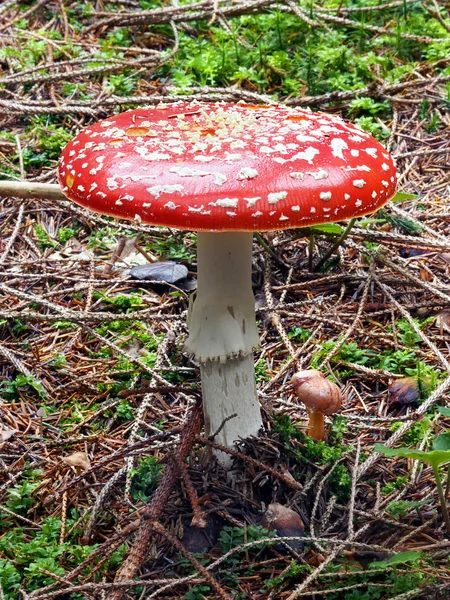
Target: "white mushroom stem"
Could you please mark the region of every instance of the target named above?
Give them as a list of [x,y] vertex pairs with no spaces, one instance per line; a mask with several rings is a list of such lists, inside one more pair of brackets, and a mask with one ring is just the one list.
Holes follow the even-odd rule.
[[[222,426],[214,441],[231,448],[237,440],[257,434],[262,425],[261,413],[256,391],[253,356],[252,351],[260,343],[256,325],[253,293],[251,285],[252,255],[252,233],[242,232],[199,232],[198,237],[198,259],[197,263],[198,281],[197,293],[190,307],[188,319],[190,334],[186,344],[186,350],[194,354],[201,364],[202,388],[206,430],[207,435],[214,434]],[[218,460],[227,465],[227,457],[220,455]],[[233,414],[238,415],[226,421]]]
[[250,354],[259,344],[259,336],[256,325],[255,314],[255,303],[251,283],[252,259],[252,232],[199,232],[197,248],[197,273],[198,285],[196,294],[192,297],[188,315],[189,337],[186,343],[186,350],[194,354],[199,362],[214,361],[224,362],[231,357],[238,357]]

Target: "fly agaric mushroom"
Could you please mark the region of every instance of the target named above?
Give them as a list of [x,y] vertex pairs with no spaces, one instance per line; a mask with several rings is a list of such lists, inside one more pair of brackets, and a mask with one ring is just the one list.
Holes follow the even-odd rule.
[[[189,336],[184,348],[200,362],[206,430],[208,435],[220,430],[215,441],[231,448],[238,439],[257,434],[262,424],[256,389],[252,352],[259,342],[251,283],[252,255],[252,232],[301,227],[346,219],[371,213],[388,201],[395,193],[396,173],[391,157],[373,137],[338,117],[288,107],[217,103],[177,102],[122,113],[88,127],[66,146],[60,159],[59,180],[63,191],[68,198],[96,212],[143,223],[198,231],[198,290],[192,295],[188,317]],[[226,420],[234,412],[238,417]]]
[[338,386],[334,383],[325,378],[323,374],[316,370],[305,370],[294,374],[291,381],[298,399],[307,407],[309,414],[308,435],[314,439],[322,441],[325,437],[325,432],[324,415],[328,415],[336,413],[340,408],[342,400],[341,393]]

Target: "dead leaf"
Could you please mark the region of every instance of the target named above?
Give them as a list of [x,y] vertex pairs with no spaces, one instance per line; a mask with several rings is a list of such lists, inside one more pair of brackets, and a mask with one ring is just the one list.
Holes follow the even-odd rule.
[[17,433],[19,431],[16,429],[0,429],[1,433],[1,438],[3,442],[7,441]]
[[420,280],[425,281],[429,281],[433,278],[432,277],[429,272],[425,269],[420,269],[419,274],[419,276]]
[[139,233],[137,235],[129,238],[120,238],[119,242],[115,251],[115,256],[116,260],[124,260],[134,252],[136,243],[138,243],[143,234]]
[[142,341],[136,338],[131,338],[127,343],[122,346],[122,349],[128,354],[134,358],[140,357],[141,352],[145,345]]
[[181,542],[186,549],[190,552],[197,553],[209,551],[217,541],[219,536],[222,524],[220,520],[213,515],[209,515],[206,529],[200,529],[192,524],[184,523],[181,538]]
[[325,560],[325,556],[320,553],[316,553],[313,549],[312,553],[312,557],[307,561],[307,564],[311,566],[316,568],[320,566]]
[[400,251],[400,255],[404,258],[408,258],[420,256],[421,256],[430,252],[429,251],[415,248],[400,248],[399,253]]
[[173,284],[180,280],[185,279],[188,275],[188,270],[186,266],[172,261],[161,261],[146,265],[133,267],[130,271],[130,275],[133,279],[142,280],[150,280],[169,283]]

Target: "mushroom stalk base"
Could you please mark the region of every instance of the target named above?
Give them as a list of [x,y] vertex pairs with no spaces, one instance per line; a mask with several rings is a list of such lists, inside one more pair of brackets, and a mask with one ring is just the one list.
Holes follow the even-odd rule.
[[309,415],[308,431],[308,435],[313,439],[318,440],[325,440],[325,427],[324,414],[317,412],[310,412]]
[[[231,449],[238,440],[257,435],[259,430],[262,426],[261,412],[256,390],[253,354],[244,357],[231,359],[224,363],[209,361],[200,365],[201,375],[204,416],[206,435],[210,436],[216,434],[213,441]],[[226,468],[230,466],[232,460],[231,456],[219,451],[213,451],[217,459]]]

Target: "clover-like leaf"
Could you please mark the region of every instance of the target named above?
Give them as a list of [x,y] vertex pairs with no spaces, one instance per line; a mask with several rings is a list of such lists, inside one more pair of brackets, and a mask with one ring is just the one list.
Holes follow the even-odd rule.
[[392,202],[399,203],[416,199],[418,198],[418,195],[409,193],[401,192],[397,192],[394,196],[390,201]]
[[422,554],[416,551],[403,551],[405,552],[400,552],[394,555],[388,559],[383,561],[377,561],[370,563],[369,568],[381,569],[406,563],[415,561],[421,558]]
[[439,407],[439,413],[443,416],[450,417],[450,408],[448,407]]
[[445,433],[438,436],[433,442],[432,447],[433,445],[433,450],[438,451],[450,451],[450,431],[449,433]]
[[382,444],[375,444],[375,451],[385,454],[386,456],[397,457],[403,457],[428,463],[435,469],[442,464],[450,462],[450,450],[436,449],[428,452],[404,447],[396,448],[390,448]]
[[341,235],[344,229],[339,225],[335,223],[326,223],[324,224],[311,226],[307,229],[312,233],[323,233],[336,234]]

